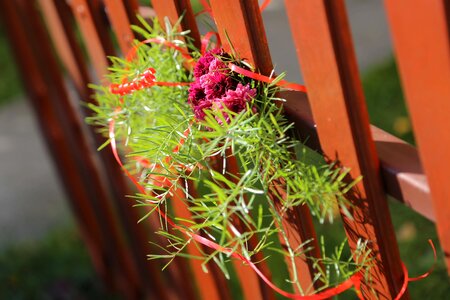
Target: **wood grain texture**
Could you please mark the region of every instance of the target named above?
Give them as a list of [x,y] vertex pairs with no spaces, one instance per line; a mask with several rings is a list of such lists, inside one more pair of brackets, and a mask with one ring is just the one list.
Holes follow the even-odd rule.
[[104,42],[105,38],[101,38],[101,33],[98,28],[95,21],[88,2],[87,0],[74,0],[70,4],[73,12],[85,41],[86,48],[92,64],[94,66],[95,70],[99,77],[98,80],[104,80],[103,75],[107,74],[109,63],[106,56],[114,54],[104,48]]
[[121,0],[103,0],[106,10],[108,16],[114,33],[115,33],[118,42],[123,55],[125,56],[132,48],[132,43],[134,36],[130,26],[131,25],[124,2]]
[[[108,205],[112,207],[110,213],[106,210],[104,214],[113,213],[114,225],[120,229],[113,227],[112,231],[117,230],[129,248],[126,255],[129,263],[134,265],[139,274],[136,285],[141,297],[145,294],[152,294],[154,290],[156,295],[162,299],[168,299],[173,297],[173,291],[162,288],[168,283],[164,283],[163,276],[159,273],[160,267],[154,263],[146,261],[146,255],[152,251],[148,241],[156,230],[147,228],[144,224],[137,224],[140,214],[139,210],[134,208],[126,196],[133,193],[129,187],[121,169],[117,164],[111,152],[106,149],[98,153],[101,161],[95,166],[99,169],[102,169],[104,173],[103,177],[104,183],[108,188],[109,192],[108,197]],[[61,1],[55,1],[58,11],[60,19],[66,21],[64,29],[66,37],[72,37],[74,33],[74,26],[68,22],[67,17],[71,15],[66,12],[67,7],[61,6]],[[76,62],[78,70],[84,70],[86,64],[78,58],[81,56],[79,44],[71,42],[69,51],[65,54],[73,56],[72,60]],[[96,38],[100,31],[96,30],[89,33],[94,35],[85,36],[86,32],[82,32],[83,37],[87,40],[91,39],[97,40],[96,47],[100,47],[103,53],[110,52],[107,45],[112,43],[104,39]],[[85,76],[81,85],[85,88],[78,93],[83,101],[89,100],[93,104],[92,91],[86,88],[91,81],[90,77]],[[92,134],[97,147],[104,143],[104,137],[96,133],[96,129],[89,127],[90,134]],[[98,11],[103,9],[97,4],[90,2]],[[97,73],[98,78],[104,77],[105,73]],[[97,22],[92,21],[88,21],[92,26],[96,26]],[[89,115],[93,112],[86,109],[85,113]],[[96,70],[98,71],[105,72],[103,68]],[[72,10],[79,8],[72,6]],[[58,51],[59,56],[63,54]],[[87,131],[84,135],[89,135]],[[153,284],[146,283],[151,281]]]
[[[308,91],[308,96],[323,152],[330,161],[336,161],[342,166],[350,169],[350,176],[355,179],[362,175],[363,179],[348,196],[355,207],[351,210],[354,220],[343,217],[350,246],[354,249],[359,239],[370,241],[369,245],[375,265],[371,268],[372,282],[363,286],[363,292],[368,299],[391,299],[396,296],[403,282],[403,277],[400,257],[385,195],[380,176],[380,165],[372,138],[362,88],[360,82],[344,4],[341,0],[329,1],[285,0],[286,7],[298,55],[302,62],[302,70]],[[402,299],[408,299],[407,292]],[[369,291],[372,287],[376,295]]]
[[72,17],[69,13],[67,5],[64,1],[46,0],[39,0],[39,5],[48,29],[57,52],[64,66],[75,85],[78,93],[84,96],[88,96],[86,82],[89,82],[87,69],[83,61],[81,50],[76,43],[74,34],[71,30],[70,22],[72,21]]
[[403,87],[413,125],[414,133],[420,155],[430,187],[439,238],[445,257],[447,268],[450,274],[450,183],[448,172],[450,157],[450,34],[449,26],[450,21],[450,1],[433,1],[415,0],[409,1],[399,0],[393,1],[385,0],[386,6]]
[[[214,17],[221,39],[224,43],[223,47],[228,51],[235,50],[237,55],[242,59],[246,59],[252,63],[263,74],[269,75],[273,68],[263,23],[258,3],[258,1],[250,1],[232,0],[228,1],[212,0],[211,5]],[[313,239],[311,245],[315,249],[308,254],[316,257],[320,257],[319,248],[315,236],[315,232],[309,211],[305,208],[300,208],[285,215],[283,223],[284,228],[288,233],[291,247],[296,248],[306,240]],[[300,281],[303,291],[312,285],[314,272],[311,264],[298,256],[295,261],[297,271],[300,275]],[[270,197],[275,201],[278,197],[275,195],[285,195],[281,188],[276,191],[272,189]],[[271,293],[263,282],[260,282],[261,287],[265,293]],[[231,42],[232,46],[227,43],[227,36]],[[320,282],[315,282],[316,287],[320,286]],[[293,279],[293,270],[289,267]],[[282,245],[285,243],[281,241]]]
[[153,7],[155,10],[159,20],[161,24],[164,24],[163,20],[167,17],[172,25],[176,23],[180,18],[183,14],[183,18],[181,21],[181,30],[190,30],[189,36],[194,39],[194,44],[199,50],[201,46],[201,40],[200,35],[193,12],[190,1],[188,0],[152,0]]
[[57,61],[53,55],[50,42],[47,36],[39,15],[34,6],[24,0],[13,2],[2,2],[3,8],[8,12],[4,19],[9,20],[9,27],[12,33],[11,40],[16,49],[15,53],[31,99],[45,137],[55,158],[79,221],[83,235],[87,239],[89,250],[101,252],[93,256],[95,264],[102,275],[108,279],[106,282],[117,288],[130,298],[136,296],[138,277],[135,269],[127,256],[126,245],[118,233],[108,203],[107,197],[108,193],[102,181],[103,173],[96,168],[95,149],[91,149],[83,133],[83,122],[72,105],[62,81],[62,74],[58,69]]

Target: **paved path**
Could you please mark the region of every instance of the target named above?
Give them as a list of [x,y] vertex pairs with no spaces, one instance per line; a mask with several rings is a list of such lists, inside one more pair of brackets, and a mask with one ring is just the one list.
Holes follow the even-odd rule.
[[25,100],[21,98],[6,107],[0,108],[0,247],[13,242],[27,240],[34,240],[39,238],[49,230],[56,226],[70,222],[71,218],[62,190],[47,152],[30,108]]
[[[383,6],[382,0],[346,0],[347,7],[358,63],[360,70],[365,70],[372,65],[382,62],[391,54],[391,45],[389,33]],[[297,58],[289,30],[287,17],[284,11],[284,1],[280,0],[272,0],[271,4],[263,14],[264,23],[276,72],[279,73],[286,71],[288,80],[303,82],[300,72]]]
[[[0,108],[0,247],[8,243],[29,239],[37,239],[50,229],[66,222],[71,219],[60,185],[35,123],[29,107],[23,99],[5,107]],[[347,0],[358,57],[359,65],[364,69],[385,59],[391,51],[388,33],[382,8],[381,0]],[[301,81],[301,78],[285,15],[283,9],[283,0],[273,0],[271,5],[264,14],[265,23],[271,50],[277,72],[288,71],[288,79]]]

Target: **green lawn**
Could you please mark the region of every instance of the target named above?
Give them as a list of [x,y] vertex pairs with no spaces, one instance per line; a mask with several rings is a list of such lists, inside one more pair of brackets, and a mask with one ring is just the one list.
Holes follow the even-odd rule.
[[12,58],[10,50],[8,45],[3,26],[0,26],[0,91],[0,106],[9,102],[12,100],[22,92],[22,84]]
[[115,299],[114,295],[105,293],[98,278],[95,274],[85,247],[74,226],[56,230],[40,241],[23,243],[3,250],[0,254],[0,299],[7,299],[11,300],[28,299]]
[[[438,253],[438,260],[434,271],[427,279],[410,283],[409,288],[413,299],[446,299],[450,293],[450,286],[445,265],[443,259],[443,254],[440,248],[434,223],[429,221],[396,201],[392,200],[390,204],[391,214],[396,231],[401,255],[410,273],[414,277],[427,271],[434,261],[432,252],[427,242],[428,239],[432,239],[437,247]],[[394,60],[390,59],[383,64],[377,66],[367,72],[363,77],[363,82],[371,123],[413,144],[414,139],[403,97],[398,74]]]

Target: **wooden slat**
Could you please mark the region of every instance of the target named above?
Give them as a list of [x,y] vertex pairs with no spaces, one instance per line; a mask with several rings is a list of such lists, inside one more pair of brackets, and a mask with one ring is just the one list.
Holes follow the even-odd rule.
[[[166,1],[153,0],[152,3],[159,19],[162,20],[167,16],[172,24],[176,23],[183,13],[185,14],[181,23],[181,30],[185,30],[189,29],[191,32],[190,36],[194,38],[196,46],[200,47],[200,37],[190,3],[190,1],[180,0]],[[224,288],[223,283],[218,276],[222,276],[217,271],[214,265],[210,265],[209,267],[213,274],[205,274],[202,269],[201,265],[199,261],[191,260],[189,263],[193,272],[196,286],[202,299],[227,299],[227,293],[220,292],[220,288]],[[184,195],[180,194],[173,198],[173,205],[175,213],[178,217],[188,219],[191,215],[182,199],[183,199]],[[192,243],[187,246],[187,252],[191,255],[199,255],[200,253],[195,244]],[[193,191],[195,190],[192,185],[189,190]]]
[[[16,46],[16,54],[29,90],[32,100],[43,130],[48,140],[66,184],[67,189],[80,218],[84,236],[94,238],[88,245],[98,245],[103,252],[102,256],[104,267],[102,271],[103,275],[111,273],[114,282],[108,282],[116,286],[129,297],[136,295],[136,285],[137,277],[134,269],[127,259],[122,242],[112,221],[104,211],[108,211],[108,207],[104,205],[107,200],[107,193],[101,180],[102,176],[96,167],[95,154],[95,149],[90,148],[84,136],[79,134],[82,130],[83,122],[79,117],[73,107],[64,88],[56,59],[52,55],[52,51],[42,23],[33,3],[25,1],[2,3],[8,12],[6,18],[10,20],[13,42]],[[12,12],[14,8],[13,3],[20,14]]]
[[40,7],[44,17],[46,24],[55,46],[63,64],[74,83],[79,94],[83,95],[87,95],[87,89],[86,82],[88,82],[88,73],[83,63],[82,65],[82,57],[80,51],[72,51],[76,47],[75,42],[75,38],[73,34],[69,29],[70,16],[66,13],[62,16],[63,11],[68,12],[61,7],[66,5],[65,1],[45,0],[39,0]]
[[[150,251],[150,246],[147,241],[152,237],[145,226],[136,223],[139,218],[137,210],[132,208],[131,202],[124,197],[132,192],[128,188],[124,177],[111,152],[106,150],[99,153],[106,169],[107,178],[109,185],[112,189],[113,195],[111,204],[117,206],[120,217],[118,225],[122,226],[127,234],[131,248],[131,252],[127,253],[128,257],[133,261],[140,273],[139,277],[140,281],[139,286],[141,290],[151,294],[155,291],[155,294],[162,299],[173,297],[173,292],[163,288],[164,285],[159,271],[160,267],[155,263],[146,261],[145,257]],[[86,66],[77,58],[81,55],[79,46],[71,42],[71,48],[68,54],[74,56],[71,58],[78,63],[77,68],[82,71]],[[91,95],[91,91],[86,88],[91,79],[85,77],[82,85],[84,90],[78,92],[83,101],[88,100],[92,101]],[[57,6],[59,17],[62,22],[67,22],[67,9],[59,0],[52,3]],[[104,142],[104,138],[98,134],[93,134],[96,141],[96,148]],[[65,25],[65,34],[67,38],[73,37],[73,28],[69,28]],[[87,115],[93,113],[89,110],[86,110]],[[109,43],[104,41],[102,47]],[[94,133],[94,128],[91,132]]]
[[87,0],[73,0],[70,4],[75,17],[79,26],[81,32],[85,38],[84,40],[91,62],[95,69],[97,74],[106,74],[109,64],[106,56],[113,54],[107,52],[103,46],[103,43],[97,28]]
[[[396,200],[403,203],[431,221],[435,221],[435,214],[432,208],[430,193],[428,183],[421,164],[417,150],[413,146],[372,125],[371,130],[381,165],[381,171],[383,183],[387,193]],[[314,121],[309,103],[305,93],[288,91],[280,93],[280,97],[286,99],[284,106],[285,113],[290,121],[294,123],[299,134],[305,142],[307,146],[321,153],[322,151],[318,137],[316,125]]]
[[186,0],[152,0],[152,4],[161,23],[164,27],[164,23],[163,21],[165,17],[169,18],[171,24],[175,24],[184,13],[183,18],[181,22],[181,26],[183,30],[190,30],[189,36],[194,39],[194,45],[200,50],[201,44],[200,35],[195,19],[191,5],[190,1]]
[[[396,296],[403,282],[401,262],[387,203],[379,174],[380,167],[371,135],[364,97],[359,78],[343,0],[329,1],[285,0],[286,6],[298,54],[302,62],[302,70],[307,87],[311,106],[323,152],[329,160],[336,161],[349,169],[353,180],[363,174],[363,179],[348,197],[355,207],[351,210],[354,220],[343,217],[350,246],[354,249],[359,239],[368,240],[374,263],[371,272],[373,283],[363,286],[363,292],[368,299],[391,299]],[[407,292],[402,299],[408,299]],[[376,295],[369,291],[372,287]]]
[[217,12],[217,16],[214,14],[216,24],[226,51],[231,51],[231,46],[227,43],[226,33],[228,35],[234,49],[236,49],[241,59],[245,59],[249,61],[255,66],[264,74],[270,74],[273,68],[264,28],[257,1],[252,0],[246,1],[235,0],[229,1],[217,1],[211,1],[212,10]]
[[87,190],[79,173],[72,171],[77,169],[75,161],[70,156],[70,146],[59,123],[58,115],[50,100],[50,93],[43,76],[28,36],[28,27],[21,22],[22,18],[17,10],[17,4],[10,2],[0,2],[0,11],[14,54],[17,63],[36,117],[47,144],[64,185],[65,189],[71,200],[70,204],[75,213],[81,233],[89,251],[96,270],[107,283],[112,283],[112,273],[107,271],[106,260],[107,252],[105,244],[96,215],[90,204],[91,195]]
[[[252,63],[264,74],[268,75],[273,69],[263,24],[257,1],[241,1],[237,0],[229,1],[212,0],[211,4],[219,33],[221,36],[222,41],[227,41],[227,35],[240,58],[249,60]],[[315,248],[308,255],[319,257],[319,250],[309,210],[304,208],[299,208],[286,215],[283,222],[284,228],[289,234],[289,240],[291,247],[295,248],[306,240],[313,239],[312,245]],[[313,275],[314,273],[312,265],[300,257],[296,258],[296,266],[298,274],[301,274],[300,281],[303,290],[309,288],[313,282]],[[260,285],[265,293],[270,293],[264,283],[260,281]],[[226,43],[223,45],[226,51],[231,51],[231,46]],[[316,287],[320,286],[320,282],[315,282]]]
[[408,1],[402,0],[390,1],[385,1],[400,73],[419,151],[429,183],[436,217],[436,225],[441,245],[445,255],[445,259],[450,275],[450,189],[448,169],[450,158],[450,27],[450,1],[430,1],[420,0]]
[[122,0],[103,0],[105,4],[108,16],[115,34],[117,38],[119,45],[123,55],[125,55],[132,49],[133,33],[130,27],[130,21],[127,14],[126,8]]
[[[203,260],[192,259],[190,262],[192,273],[196,281],[197,289],[199,293],[200,299],[209,300],[217,300],[221,299],[221,294],[217,283],[212,272],[206,273],[203,270],[202,266]],[[187,220],[192,220],[192,215],[188,208],[188,204],[186,200],[186,195],[182,189],[176,189],[173,194],[175,195],[171,199],[174,214],[179,218]],[[197,247],[202,247],[193,241],[187,245],[186,249],[189,255],[200,257],[203,255]],[[208,270],[212,267],[211,262],[208,266]],[[195,187],[190,186],[190,190]]]
[[393,136],[374,126],[370,126],[381,165],[381,171],[383,183],[388,194],[430,220],[435,222],[435,214],[432,207],[430,192],[428,182],[423,170],[418,153],[416,148],[398,138]]
[[[155,234],[157,221],[155,215],[151,216],[149,221],[145,225],[136,223],[140,219],[138,209],[132,207],[132,202],[125,197],[134,193],[129,187],[126,180],[115,159],[110,151],[102,151],[101,156],[108,175],[107,178],[109,184],[113,190],[113,200],[117,208],[120,219],[120,223],[127,235],[132,251],[130,256],[134,261],[138,268],[141,275],[140,277],[142,281],[141,287],[148,290],[155,289],[158,294],[158,298],[163,299],[177,297],[185,297],[182,295],[193,295],[192,287],[189,282],[183,280],[187,275],[187,265],[177,258],[172,266],[169,267],[166,273],[169,277],[166,282],[162,282],[161,273],[158,269],[159,267],[153,262],[146,261],[146,255],[153,252],[151,245],[147,242],[151,239],[156,239],[160,244],[164,245],[164,240]],[[106,40],[106,37],[101,38],[101,32],[107,31],[104,24],[99,24],[102,10],[101,3],[96,0],[88,3],[85,1],[74,1],[71,7],[75,14],[78,12],[78,16],[77,20],[80,27],[85,29],[81,31],[92,62],[96,59],[98,52],[103,54],[111,53],[110,45],[111,41]],[[104,67],[104,61],[95,66],[97,77],[101,79],[106,75],[107,71]],[[93,18],[93,14],[86,13],[87,4],[91,5],[89,11],[96,10],[97,18],[97,22]],[[104,138],[97,134],[96,139],[98,147],[104,142]],[[169,286],[173,286],[177,289],[170,289]],[[107,82],[102,79],[103,83]]]

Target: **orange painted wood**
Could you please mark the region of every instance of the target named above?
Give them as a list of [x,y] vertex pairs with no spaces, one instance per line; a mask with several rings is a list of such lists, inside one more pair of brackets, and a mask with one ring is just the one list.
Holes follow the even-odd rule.
[[103,0],[106,8],[107,13],[118,42],[123,55],[126,55],[132,48],[132,43],[134,36],[130,26],[131,24],[127,14],[126,8],[124,2],[121,0]]
[[[403,203],[431,221],[435,221],[435,214],[432,207],[430,192],[428,183],[421,164],[418,153],[416,148],[384,131],[372,125],[371,130],[381,165],[381,171],[383,183],[387,193],[398,201]],[[287,100],[283,105],[286,115],[290,121],[294,123],[302,140],[311,148],[322,153],[316,127],[308,100],[305,93],[290,91],[281,92],[279,96]]]
[[107,193],[101,179],[103,175],[95,166],[95,149],[90,148],[84,136],[79,134],[83,129],[83,121],[79,117],[74,109],[63,84],[63,80],[39,15],[35,7],[25,0],[6,3],[2,2],[10,20],[13,44],[16,45],[16,54],[32,100],[43,130],[50,144],[50,148],[57,159],[59,169],[62,174],[81,223],[84,235],[93,239],[89,244],[92,250],[92,244],[99,245],[102,252],[103,275],[111,273],[113,287],[117,287],[129,297],[136,295],[136,287],[137,277],[135,270],[127,257],[124,245],[110,216],[107,203]]
[[87,89],[86,82],[88,82],[88,76],[87,71],[82,61],[81,51],[72,51],[76,47],[73,32],[70,31],[68,27],[68,22],[70,22],[70,17],[67,13],[63,15],[63,8],[61,7],[66,5],[66,2],[52,0],[39,0],[40,7],[44,17],[48,29],[57,51],[66,69],[73,81],[79,94],[87,96]]
[[33,52],[33,46],[28,37],[30,28],[21,22],[22,18],[16,4],[10,1],[2,1],[0,5],[0,11],[11,46],[23,80],[32,106],[48,148],[51,153],[65,189],[71,200],[70,204],[75,213],[80,231],[96,270],[106,282],[112,283],[112,273],[107,271],[106,261],[107,251],[96,215],[90,204],[91,195],[85,186],[82,179],[77,172],[71,171],[77,169],[75,161],[69,156],[70,146],[59,123],[58,115],[55,108],[50,101],[50,91],[41,72],[39,64]]
[[[330,161],[338,161],[340,165],[350,168],[350,176],[354,179],[362,175],[363,179],[348,197],[355,207],[351,210],[354,220],[343,217],[350,245],[353,249],[359,239],[368,240],[375,264],[371,271],[373,283],[363,286],[363,292],[368,299],[391,299],[396,296],[403,282],[401,262],[387,203],[380,178],[380,165],[371,135],[364,97],[360,82],[344,4],[342,0],[330,1],[285,0],[285,2],[298,55],[302,62],[302,70],[308,91],[308,96],[323,152]],[[369,291],[369,286],[375,289],[376,296]],[[408,299],[407,292],[402,299]]]
[[108,69],[109,63],[106,56],[112,54],[107,52],[106,52],[103,46],[103,43],[97,28],[87,0],[74,0],[70,2],[73,13],[76,19],[79,26],[81,32],[84,37],[84,41],[92,64],[94,67],[97,74],[106,74]]
[[[229,51],[233,48],[241,59],[247,59],[257,67],[262,74],[269,75],[273,68],[265,32],[258,4],[258,1],[247,1],[233,0],[227,1],[213,0],[210,1],[218,31],[224,44],[225,50]],[[285,230],[290,233],[289,242],[294,249],[306,240],[314,238],[312,245],[316,249],[308,254],[318,257],[320,254],[310,213],[307,209],[300,208],[287,214],[283,224]],[[295,259],[297,272],[301,274],[300,281],[304,291],[310,287],[313,282],[313,268],[310,262],[306,262],[303,258],[299,257]],[[265,293],[271,293],[263,282],[260,281],[260,285]],[[232,47],[226,42],[228,36],[232,44]],[[316,282],[316,287],[320,286],[320,282]]]
[[[148,231],[147,227],[141,224],[136,224],[139,219],[138,210],[133,208],[126,196],[132,193],[127,184],[122,172],[116,162],[110,151],[105,150],[99,153],[104,166],[98,166],[99,168],[104,167],[106,171],[105,179],[111,190],[112,194],[110,195],[111,205],[117,210],[119,217],[117,225],[127,233],[126,239],[131,248],[127,256],[137,268],[139,273],[139,288],[145,293],[153,293],[154,289],[158,298],[165,299],[173,294],[170,290],[163,288],[164,284],[160,272],[160,267],[153,262],[146,261],[146,255],[151,252],[150,246],[147,241],[154,235],[149,233],[156,230]],[[78,64],[77,68],[82,71],[85,67],[84,63],[79,61],[78,56],[80,56],[80,49],[75,44],[71,43],[72,48],[70,53]],[[84,101],[88,100],[92,101],[91,95],[91,91],[86,88],[91,79],[85,78],[83,83],[84,89],[80,94]],[[67,14],[64,14],[66,8],[61,6],[62,2],[56,2],[60,14],[60,18],[67,22]],[[98,148],[104,141],[104,137],[96,133],[94,136]],[[65,28],[67,37],[72,37],[73,28]],[[92,112],[88,110],[85,112],[89,115]],[[92,134],[96,129],[92,129]],[[104,42],[101,46],[104,47]]]
[[223,41],[225,50],[230,51],[231,49],[230,45],[227,43],[226,34],[228,34],[230,40],[240,58],[248,60],[264,74],[270,74],[273,68],[263,23],[257,1],[251,0],[247,1],[237,0],[224,1],[216,0],[210,1],[213,12],[217,12],[218,15],[214,14],[216,24],[222,41]]
[[[196,280],[196,285],[201,299],[208,300],[217,300],[221,299],[221,294],[219,290],[220,288],[224,288],[224,286],[220,287],[215,280],[214,275],[211,271],[211,263],[206,265],[209,270],[208,274],[204,272],[202,266],[203,260],[191,259],[189,261],[193,275]],[[186,200],[186,195],[182,189],[177,189],[173,192],[173,196],[171,199],[171,204],[175,214],[179,218],[187,220],[192,220],[192,215],[188,208],[188,204]],[[194,256],[201,257],[203,255],[198,247],[202,247],[194,241],[191,241],[186,248],[188,254]],[[193,189],[193,186],[189,187]]]
[[164,23],[163,21],[165,17],[169,18],[171,24],[175,24],[184,13],[183,18],[181,22],[181,26],[182,30],[190,30],[189,36],[194,39],[194,44],[199,50],[201,46],[200,36],[191,5],[190,0],[152,0],[151,2],[160,22],[164,27]]
[[385,1],[401,78],[408,106],[421,159],[429,182],[436,220],[437,229],[441,245],[445,255],[445,260],[450,274],[450,182],[448,169],[450,158],[450,35],[450,3],[446,1],[423,1],[418,0],[406,1],[402,0],[390,1]]

